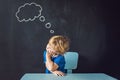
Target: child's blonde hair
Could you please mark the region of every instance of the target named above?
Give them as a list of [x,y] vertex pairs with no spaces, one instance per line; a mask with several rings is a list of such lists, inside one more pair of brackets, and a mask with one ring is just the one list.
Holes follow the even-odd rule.
[[70,41],[68,37],[60,35],[56,35],[56,36],[51,37],[48,43],[57,53],[58,51],[58,54],[64,54],[67,50],[68,52],[69,48],[70,42],[69,44]]

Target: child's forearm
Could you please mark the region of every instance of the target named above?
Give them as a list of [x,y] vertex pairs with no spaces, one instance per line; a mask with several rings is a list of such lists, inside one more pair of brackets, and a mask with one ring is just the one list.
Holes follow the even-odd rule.
[[46,57],[46,66],[49,71],[55,71],[58,67],[59,66],[52,61],[50,56],[48,54]]
[[54,64],[53,61],[52,62],[50,57],[46,57],[46,66],[48,69],[48,70],[52,71],[53,69]]

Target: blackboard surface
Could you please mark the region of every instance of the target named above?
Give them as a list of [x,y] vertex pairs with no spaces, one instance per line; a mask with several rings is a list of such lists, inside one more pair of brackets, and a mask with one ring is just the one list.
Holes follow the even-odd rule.
[[65,0],[1,0],[0,3],[0,74],[2,78],[1,80],[15,80],[20,78],[24,73],[31,72],[44,73],[45,67],[43,61],[43,52],[50,37],[54,35],[64,35],[68,36],[71,40],[70,51],[74,51],[78,52],[80,56],[77,70],[72,71],[76,73],[99,72],[103,72],[111,75],[117,77],[119,76],[118,71],[119,73],[119,69],[120,65],[116,62],[120,60],[119,55],[119,42],[118,38],[120,33],[118,25],[118,12],[117,14],[118,6],[117,8],[118,3],[114,1],[107,2],[107,0],[104,1],[100,0]]

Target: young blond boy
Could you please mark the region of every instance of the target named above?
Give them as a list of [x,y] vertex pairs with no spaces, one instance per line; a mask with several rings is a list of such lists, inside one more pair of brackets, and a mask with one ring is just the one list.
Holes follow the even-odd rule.
[[52,73],[59,76],[64,76],[66,71],[65,72],[64,66],[65,68],[65,60],[64,56],[65,52],[69,50],[69,39],[65,36],[60,35],[56,35],[56,36],[51,37],[46,47],[46,51],[44,51],[44,60],[46,68],[46,73]]

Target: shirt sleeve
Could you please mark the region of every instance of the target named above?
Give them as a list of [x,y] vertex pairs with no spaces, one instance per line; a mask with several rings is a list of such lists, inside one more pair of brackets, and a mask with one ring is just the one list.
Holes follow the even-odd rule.
[[65,64],[65,61],[64,56],[60,56],[54,60],[54,64],[55,63],[60,67]]
[[43,60],[45,64],[46,61],[46,51],[44,51],[43,56]]

